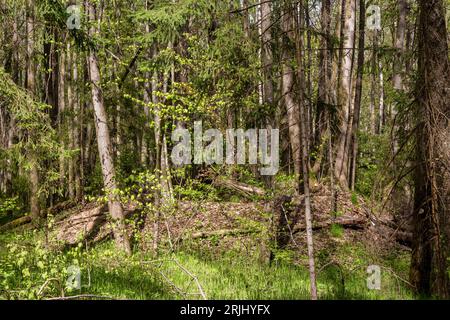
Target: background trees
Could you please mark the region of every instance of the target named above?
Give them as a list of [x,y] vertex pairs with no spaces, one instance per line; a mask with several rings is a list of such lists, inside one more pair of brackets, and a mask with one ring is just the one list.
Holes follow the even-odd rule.
[[[308,227],[311,274],[315,272],[311,221],[315,219],[309,204],[310,184],[330,185],[333,192],[330,214],[338,214],[334,199],[350,190],[371,200],[374,213],[388,210],[394,220],[408,220],[414,232],[411,279],[418,293],[448,295],[447,267],[449,226],[448,143],[449,68],[445,1],[390,0],[381,2],[381,30],[371,29],[367,21],[373,18],[373,2],[361,0],[274,0],[216,1],[204,0],[88,1],[77,3],[55,0],[16,1],[2,0],[0,4],[2,30],[0,60],[1,65],[0,136],[0,209],[14,203],[13,209],[4,209],[12,220],[27,211],[38,225],[48,208],[65,201],[82,202],[107,195],[110,216],[118,223],[115,235],[118,247],[130,253],[132,248],[126,229],[122,198],[131,178],[144,171],[154,176],[157,186],[147,196],[153,207],[145,223],[153,236],[152,249],[157,252],[161,220],[167,207],[174,203],[179,187],[185,187],[189,179],[203,181],[207,167],[199,165],[173,169],[169,158],[172,147],[170,136],[175,127],[193,128],[194,121],[203,120],[204,126],[218,128],[280,128],[281,175],[289,175],[295,182],[295,196],[302,201]],[[270,193],[276,188],[274,180],[261,177],[253,165],[238,167],[215,167],[216,173],[237,180],[250,176],[256,185],[264,182]],[[66,10],[69,5],[79,9]]]

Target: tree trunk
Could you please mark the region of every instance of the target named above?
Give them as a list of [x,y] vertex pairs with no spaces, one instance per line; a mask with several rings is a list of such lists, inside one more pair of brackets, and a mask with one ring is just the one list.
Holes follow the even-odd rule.
[[357,167],[358,145],[358,132],[359,128],[360,116],[362,93],[363,79],[364,68],[365,48],[364,50],[365,42],[365,27],[366,13],[365,0],[360,0],[359,34],[358,54],[357,71],[357,78],[355,92],[354,111],[352,134],[351,178],[350,183],[351,190],[355,190],[356,178]]
[[396,51],[395,56],[393,68],[394,72],[393,79],[393,85],[396,90],[403,90],[403,80],[402,76],[403,68],[403,59],[405,47],[406,21],[408,7],[407,6],[407,0],[397,0],[399,15],[399,17],[396,32],[395,47]]
[[321,29],[323,33],[320,42],[320,47],[324,50],[319,50],[319,71],[318,88],[315,124],[316,130],[315,143],[318,147],[323,142],[322,139],[325,135],[327,130],[327,110],[330,104],[329,97],[329,87],[331,75],[330,76],[331,67],[330,63],[332,58],[330,29],[331,27],[331,0],[322,0],[321,15]]
[[66,162],[63,150],[64,151],[66,147],[65,135],[66,123],[65,119],[66,99],[66,84],[65,80],[66,76],[66,54],[63,49],[59,57],[60,60],[59,65],[58,88],[59,95],[58,96],[58,132],[62,149],[59,156],[59,188],[64,195],[65,186]]
[[262,63],[264,80],[263,83],[263,91],[264,103],[269,106],[271,110],[273,109],[274,99],[274,91],[272,71],[273,65],[272,38],[271,32],[272,30],[272,18],[271,1],[261,1],[261,8],[262,46]]
[[410,275],[410,280],[420,295],[435,295],[444,299],[449,297],[448,260],[449,255],[450,223],[450,174],[448,170],[450,162],[450,126],[448,120],[450,116],[450,64],[448,56],[447,29],[446,29],[444,5],[442,0],[419,0],[419,7],[420,13],[418,35],[418,61],[417,98],[418,105],[417,114],[418,123],[417,130],[416,154],[417,162],[415,172],[415,199],[413,215],[414,226]]
[[[287,113],[289,132],[290,144],[292,152],[292,158],[294,165],[294,172],[299,182],[301,179],[301,142],[300,123],[299,106],[294,97],[294,71],[292,67],[294,58],[292,53],[294,44],[293,42],[294,36],[293,32],[294,28],[294,20],[292,14],[294,8],[290,7],[286,5],[282,18],[281,25],[283,32],[282,59],[282,95]],[[302,184],[299,183],[298,191],[301,192],[303,188]]]
[[349,146],[350,142],[348,140],[349,132],[352,128],[352,115],[353,111],[352,100],[352,77],[353,57],[355,38],[355,24],[356,0],[345,0],[345,21],[342,34],[344,38],[343,45],[342,70],[338,93],[338,99],[339,109],[338,113],[340,130],[336,152],[335,169],[335,175],[341,186],[346,189],[349,185],[348,180]]
[[312,224],[311,201],[309,182],[309,158],[308,145],[307,141],[309,137],[307,130],[308,126],[307,108],[303,101],[304,96],[303,93],[305,89],[304,84],[304,71],[302,67],[302,49],[303,51],[302,35],[301,31],[304,25],[302,0],[300,1],[299,8],[299,19],[296,19],[296,30],[295,34],[297,69],[299,92],[299,98],[300,102],[299,115],[301,135],[301,163],[303,179],[303,186],[305,210],[305,219],[307,238],[308,255],[309,265],[310,280],[311,300],[317,300],[317,292],[316,277],[314,253]]
[[[399,17],[396,31],[395,48],[396,50],[393,68],[394,72],[393,79],[393,83],[394,89],[404,93],[404,87],[402,74],[404,69],[405,43],[407,23],[406,21],[408,8],[407,0],[398,0],[398,5]],[[392,117],[394,125],[393,130],[394,134],[392,138],[392,153],[394,157],[397,153],[398,149],[398,140],[397,135],[400,127],[398,122],[396,118],[398,111],[397,104],[394,104],[393,108]]]
[[[34,0],[27,0],[27,17],[26,21],[27,33],[27,86],[28,93],[34,97],[36,89],[35,69],[34,58]],[[33,221],[35,224],[39,224],[40,214],[39,187],[39,175],[38,168],[39,166],[38,157],[35,149],[30,149],[28,152],[30,167],[29,177],[30,181],[30,210]],[[33,132],[29,132],[29,139],[32,139]]]
[[[98,60],[94,50],[91,48],[88,57],[89,72],[92,85],[92,97],[94,113],[94,119],[97,136],[97,140],[105,190],[107,194],[109,211],[113,220],[114,226],[114,235],[117,247],[123,250],[128,254],[131,254],[131,248],[129,239],[126,230],[123,209],[121,204],[117,197],[118,190],[116,180],[114,163],[112,157],[111,139],[107,122],[107,116],[105,111],[102,93],[100,87],[100,74]],[[95,11],[93,6],[86,0],[86,6],[90,21],[95,21]],[[95,28],[91,27],[89,31],[89,36],[94,37],[96,32]]]
[[376,100],[377,80],[376,82],[377,67],[378,37],[378,31],[374,31],[372,39],[373,44],[372,48],[371,67],[371,80],[370,103],[369,109],[370,117],[370,126],[369,124],[370,133],[374,135],[377,133],[376,126],[376,112],[375,114],[376,106]]
[[383,64],[381,60],[381,57],[378,58],[379,78],[379,91],[380,89],[379,95],[380,93],[379,102],[379,116],[378,120],[379,120],[377,128],[377,132],[378,134],[382,134],[384,125],[385,125],[385,113],[386,115],[385,106],[385,96],[384,81]]

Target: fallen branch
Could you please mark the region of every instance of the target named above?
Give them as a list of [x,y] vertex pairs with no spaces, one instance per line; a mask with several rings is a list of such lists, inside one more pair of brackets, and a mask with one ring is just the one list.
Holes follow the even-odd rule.
[[104,299],[109,300],[118,300],[117,298],[106,296],[102,296],[90,294],[84,294],[82,295],[71,296],[63,297],[57,297],[45,299],[46,300],[72,300],[88,298],[92,300],[92,298]]
[[59,214],[59,213],[75,207],[78,204],[77,201],[73,200],[69,200],[61,203],[59,203],[47,209],[47,214],[50,215],[55,215]]
[[406,246],[411,246],[413,237],[412,232],[410,232],[396,231],[395,234],[396,241]]
[[206,299],[207,301],[207,297],[198,279],[198,277],[193,274],[182,265],[175,259],[173,259],[173,260],[181,270],[191,277],[195,282],[199,291],[199,293],[205,301]]
[[20,218],[19,218],[5,224],[0,227],[0,232],[2,232],[16,228],[20,226],[31,222],[32,220],[31,216],[25,216]]
[[59,279],[55,278],[50,278],[49,280],[48,278],[40,288],[37,294],[38,297],[42,295],[44,291],[44,290],[48,285],[51,282],[56,282],[60,288],[62,296],[64,296],[64,290],[60,283]]
[[263,189],[232,180],[221,178],[216,178],[214,181],[214,185],[219,186],[233,190],[238,192],[246,196],[253,196],[255,195],[260,196],[264,196],[266,193]]
[[[192,273],[174,258],[170,258],[172,259],[168,259],[149,261],[141,261],[142,264],[155,264],[160,263],[157,267],[159,269],[161,268],[164,262],[174,262],[180,270],[191,278],[191,280],[188,285],[184,292],[182,288],[181,288],[176,285],[162,270],[158,270],[161,275],[166,282],[171,286],[181,295],[186,298],[190,295],[194,295],[201,296],[205,300],[207,300],[207,296],[200,283],[197,276]],[[192,293],[188,292],[191,282],[194,281],[199,291],[198,293]]]
[[[0,227],[0,232],[2,232],[10,230],[26,224],[30,223],[32,220],[31,216],[27,215],[14,220],[9,222],[5,224]],[[55,205],[47,209],[46,214],[51,215],[55,215],[63,211],[67,210],[76,206],[77,204],[74,200],[70,200]]]
[[231,236],[246,235],[260,232],[256,230],[251,230],[229,229],[221,229],[223,230],[209,231],[204,231],[193,233],[185,237],[181,238],[178,240],[179,242],[189,240],[204,239],[212,237],[220,237]]
[[64,220],[57,223],[57,239],[64,242],[64,243],[72,245],[91,238],[98,233],[100,227],[107,222],[107,218],[106,213],[107,209],[107,205],[102,205],[77,213]]
[[[332,225],[339,225],[347,229],[354,229],[356,230],[365,228],[367,224],[366,220],[361,218],[343,217],[338,217],[333,222],[333,220],[321,222],[317,222],[313,223],[313,230],[318,230],[326,228]],[[306,230],[306,226],[302,225],[301,225],[297,227],[296,227],[293,232],[295,234]]]

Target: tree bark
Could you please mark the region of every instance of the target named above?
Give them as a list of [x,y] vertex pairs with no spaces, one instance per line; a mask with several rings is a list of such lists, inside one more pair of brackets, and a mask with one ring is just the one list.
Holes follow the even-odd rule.
[[319,68],[318,91],[317,97],[315,129],[316,134],[315,139],[315,144],[319,146],[322,142],[322,138],[325,136],[327,129],[327,110],[330,104],[329,97],[329,86],[331,78],[331,64],[330,64],[332,56],[331,45],[331,36],[330,31],[331,25],[331,0],[323,0],[321,10],[321,30],[323,34],[320,41],[320,47],[324,50],[319,50]]
[[[97,136],[97,140],[105,190],[107,194],[109,211],[114,223],[114,235],[117,247],[123,250],[128,254],[131,254],[131,248],[129,239],[126,232],[124,215],[122,205],[117,196],[118,189],[116,181],[115,169],[112,157],[111,139],[108,125],[108,121],[104,105],[103,98],[100,86],[101,85],[98,59],[93,48],[89,50],[88,60],[90,80],[92,84],[92,89],[91,89],[94,113],[94,119]],[[86,1],[86,6],[90,21],[95,22],[95,11],[93,5]],[[92,39],[97,32],[92,25],[88,33]]]
[[[34,58],[34,6],[34,0],[27,0],[27,17],[26,21],[27,33],[27,78],[26,87],[32,97],[34,97],[36,89],[35,69]],[[30,165],[29,179],[30,181],[30,210],[32,219],[35,224],[39,224],[40,214],[39,187],[39,174],[38,170],[39,164],[35,148],[31,148],[28,152],[28,158]],[[29,132],[29,139],[32,139],[33,132]]]
[[396,50],[393,68],[394,72],[393,79],[393,85],[396,90],[403,90],[403,79],[402,75],[403,69],[403,59],[405,48],[406,22],[407,12],[408,8],[407,4],[407,0],[398,0],[397,3],[399,13],[399,17],[396,30],[395,45]]
[[360,0],[359,35],[358,51],[357,74],[357,78],[355,92],[354,110],[354,114],[352,126],[352,144],[351,167],[351,172],[350,187],[353,191],[355,189],[357,168],[358,144],[358,134],[360,118],[361,102],[362,97],[363,77],[364,70],[365,50],[365,27],[366,13],[365,0]]
[[290,145],[292,152],[292,158],[294,165],[294,172],[299,182],[298,190],[301,194],[303,187],[300,182],[301,178],[301,142],[300,123],[299,106],[295,99],[294,92],[294,71],[292,66],[294,61],[294,57],[292,53],[294,49],[294,20],[292,14],[294,8],[286,4],[283,14],[281,25],[283,31],[282,58],[282,96],[286,108],[288,121]]
[[444,299],[449,297],[448,260],[449,255],[450,223],[450,174],[448,170],[450,163],[450,126],[448,120],[450,116],[450,63],[448,53],[448,47],[444,5],[442,0],[420,0],[419,4],[418,53],[418,75],[416,92],[418,105],[417,114],[418,123],[417,128],[416,154],[417,160],[415,172],[415,196],[413,218],[414,223],[410,280],[415,287],[418,294],[427,295],[435,295]]
[[300,14],[295,25],[296,49],[297,70],[299,91],[299,113],[301,141],[301,162],[303,179],[303,185],[305,212],[305,219],[307,238],[309,268],[310,280],[311,300],[317,300],[317,290],[315,264],[313,238],[311,204],[311,200],[309,182],[309,158],[308,145],[307,141],[309,137],[307,129],[308,125],[307,109],[305,104],[303,103],[304,81],[304,71],[302,67],[302,51],[303,47],[301,30],[302,30],[304,24],[303,13],[303,2],[300,0],[299,8]]
[[347,189],[349,185],[348,180],[349,146],[348,136],[348,131],[352,129],[352,115],[353,111],[352,100],[352,77],[353,57],[355,38],[355,24],[356,0],[345,0],[345,22],[343,26],[343,51],[341,77],[339,85],[338,96],[339,112],[338,110],[339,124],[339,136],[336,149],[335,170],[335,175],[342,187]]

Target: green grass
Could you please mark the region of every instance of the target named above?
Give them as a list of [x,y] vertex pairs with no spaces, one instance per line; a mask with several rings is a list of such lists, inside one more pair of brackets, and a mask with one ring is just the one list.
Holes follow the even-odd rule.
[[[283,260],[269,264],[260,262],[256,254],[241,254],[233,248],[218,254],[191,248],[185,248],[175,254],[163,254],[156,258],[138,251],[130,258],[117,253],[112,242],[104,243],[86,251],[82,247],[61,252],[49,253],[35,245],[37,234],[30,234],[23,238],[0,236],[0,298],[44,298],[35,294],[46,279],[42,273],[48,273],[47,278],[56,277],[62,284],[67,277],[64,270],[75,261],[81,268],[82,289],[66,293],[66,295],[89,294],[125,299],[201,299],[198,283],[208,299],[290,299],[309,299],[309,275],[306,266]],[[320,299],[409,299],[413,298],[407,286],[398,277],[407,275],[408,265],[408,257],[403,254],[396,254],[381,260],[374,260],[360,245],[345,245],[337,249],[334,255],[342,258],[339,264],[327,263],[329,257],[319,252],[316,258],[318,274],[318,291]],[[366,269],[369,264],[378,264],[382,266],[382,287],[380,291],[367,290],[366,282],[367,276]],[[45,291],[47,297],[60,296],[60,287],[52,282]],[[17,252],[11,253],[4,243],[21,242]],[[24,262],[19,266],[16,261],[26,251]],[[36,260],[43,261],[44,268],[36,268]],[[4,292],[23,290],[23,293],[8,295]],[[30,276],[24,275],[24,268],[30,271]]]
[[330,230],[331,236],[337,238],[339,238],[343,236],[344,234],[344,230],[343,226],[342,226],[338,224],[332,224]]

